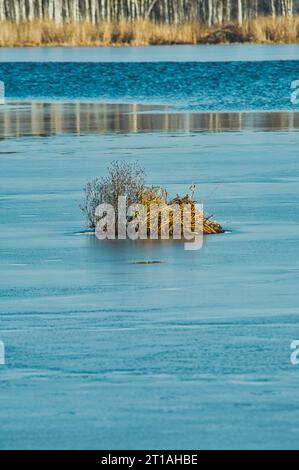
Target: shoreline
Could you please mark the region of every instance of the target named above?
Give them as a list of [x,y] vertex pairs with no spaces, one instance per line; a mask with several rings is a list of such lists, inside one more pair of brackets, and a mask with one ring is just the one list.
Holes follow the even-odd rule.
[[53,21],[39,20],[26,21],[18,24],[10,21],[0,21],[0,47],[60,47],[105,47],[165,45],[223,44],[299,44],[299,16],[293,17],[259,17],[255,19],[244,21],[242,25],[232,22],[216,26],[208,27],[197,22],[177,24],[169,24],[155,23],[149,20],[106,22],[95,24],[85,21],[78,23],[71,23],[57,24]]

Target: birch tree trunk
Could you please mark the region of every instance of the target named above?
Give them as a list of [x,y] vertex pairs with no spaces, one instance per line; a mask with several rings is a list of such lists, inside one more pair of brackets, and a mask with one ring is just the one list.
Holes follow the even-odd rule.
[[4,0],[0,0],[0,21],[2,21],[6,19],[5,11],[4,6]]
[[82,20],[90,21],[94,24],[98,22],[124,19],[132,22],[138,18],[150,19],[157,22],[172,23],[182,23],[188,21],[197,21],[211,26],[217,23],[236,21],[241,25],[245,19],[254,18],[259,15],[268,15],[275,17],[281,15],[289,18],[299,11],[299,0],[166,0],[0,0],[0,21],[8,20],[17,22],[25,20],[42,19],[48,18],[59,24],[63,22],[78,22]]
[[238,4],[237,9],[238,7],[237,13],[238,17],[237,18],[239,25],[242,25],[243,21],[243,15],[242,0],[238,0]]

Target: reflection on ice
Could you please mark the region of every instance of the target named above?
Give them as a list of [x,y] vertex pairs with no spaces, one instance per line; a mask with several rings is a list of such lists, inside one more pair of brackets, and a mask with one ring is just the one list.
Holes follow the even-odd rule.
[[170,106],[160,106],[132,104],[86,103],[70,103],[54,102],[52,103],[17,103],[5,105],[0,108],[0,138],[26,136],[46,136],[58,134],[80,134],[121,132],[119,133],[144,132],[183,132],[206,131],[215,132],[253,130],[271,131],[282,130],[299,130],[299,112],[258,112],[186,113],[175,112]]

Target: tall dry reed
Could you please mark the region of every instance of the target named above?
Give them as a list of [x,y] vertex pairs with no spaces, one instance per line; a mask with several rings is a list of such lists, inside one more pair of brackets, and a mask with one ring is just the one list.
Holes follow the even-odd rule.
[[280,17],[276,18],[261,17],[251,21],[247,21],[241,26],[234,24],[216,26],[209,29],[205,26],[196,22],[181,24],[159,24],[144,20],[133,22],[124,21],[117,23],[107,22],[94,25],[88,22],[72,23],[58,25],[53,22],[37,20],[18,24],[6,21],[0,23],[0,47],[33,46],[98,46],[180,44],[215,43],[245,42],[260,43],[297,43],[299,39],[299,16],[291,18]]

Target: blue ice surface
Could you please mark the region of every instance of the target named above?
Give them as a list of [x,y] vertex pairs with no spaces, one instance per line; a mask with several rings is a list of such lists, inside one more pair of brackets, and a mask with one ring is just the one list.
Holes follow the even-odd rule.
[[174,105],[178,110],[189,111],[203,111],[286,110],[295,108],[291,101],[291,83],[299,78],[299,60],[284,60],[212,62],[212,55],[210,62],[85,62],[0,62],[0,80],[5,82],[7,99],[38,100],[84,101],[91,100],[106,102],[118,102],[167,104]]
[[[299,368],[290,364],[290,342],[299,338],[298,309],[299,215],[298,132],[246,132],[235,133],[160,133],[88,135],[63,135],[4,139],[0,143],[0,270],[1,322],[0,339],[6,344],[6,365],[0,368],[0,448],[5,449],[23,448],[86,449],[161,449],[298,448],[299,434]],[[85,227],[79,205],[83,197],[82,188],[89,179],[104,173],[108,164],[115,159],[130,161],[138,159],[145,168],[148,183],[166,186],[172,194],[185,192],[192,181],[197,181],[197,198],[205,202],[206,210],[223,223],[230,233],[206,237],[203,250],[196,252],[184,251],[181,243],[98,242],[94,237],[77,233]],[[154,266],[133,263],[151,260],[162,261]]]
[[[24,105],[24,112],[1,115],[0,156],[0,341],[5,342],[6,366],[0,366],[0,449],[104,449],[242,449],[298,449],[299,394],[298,389],[299,367],[290,365],[290,342],[299,338],[298,307],[299,216],[298,131],[292,130],[292,116],[282,116],[282,129],[275,132],[253,132],[248,129],[238,132],[190,132],[162,131],[95,134],[45,134],[23,137],[20,129],[40,129],[37,115]],[[31,101],[86,100],[170,104],[183,111],[294,109],[290,102],[290,83],[299,78],[298,46],[239,46],[195,47],[169,48],[0,50],[0,80],[5,80],[7,99]],[[84,218],[79,207],[87,180],[103,174],[108,164],[114,159],[137,160],[145,167],[149,184],[166,186],[171,194],[184,194],[193,180],[197,183],[197,197],[229,232],[205,238],[203,250],[187,253],[179,243],[98,242],[93,236],[80,233],[84,228]],[[59,112],[43,116],[45,129],[61,129],[66,108],[62,103]],[[135,264],[142,261],[162,261],[154,265]],[[109,120],[109,112],[98,117]],[[71,64],[70,57],[81,60]]]
[[265,44],[261,45],[251,44],[223,44],[221,45],[170,45],[153,46],[89,47],[30,47],[0,48],[0,62],[112,62],[222,62],[241,61],[298,60],[299,54],[299,44]]

